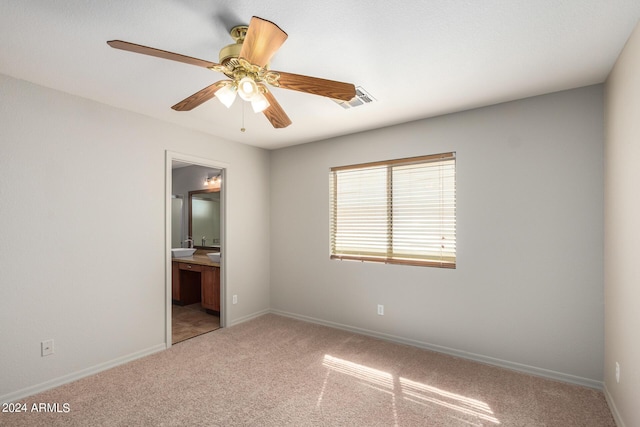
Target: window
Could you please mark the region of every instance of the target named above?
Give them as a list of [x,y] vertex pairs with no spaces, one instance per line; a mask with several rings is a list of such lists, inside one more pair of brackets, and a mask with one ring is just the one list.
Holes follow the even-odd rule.
[[331,168],[330,174],[330,215],[331,221],[330,234],[331,258],[452,268],[456,267],[456,230],[455,153],[442,154]]

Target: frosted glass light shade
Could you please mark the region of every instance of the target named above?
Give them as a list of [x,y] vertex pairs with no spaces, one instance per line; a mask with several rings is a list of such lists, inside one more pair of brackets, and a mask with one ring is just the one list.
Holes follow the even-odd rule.
[[263,94],[258,92],[253,98],[251,101],[251,103],[254,113],[258,113],[263,111],[270,106],[270,104],[267,99]]
[[236,89],[234,85],[230,84],[224,86],[217,91],[215,95],[221,102],[224,105],[228,108],[232,105],[236,97]]
[[255,95],[259,93],[257,85],[254,80],[248,77],[244,77],[239,81],[238,86],[238,92],[241,98],[246,101],[251,101]]

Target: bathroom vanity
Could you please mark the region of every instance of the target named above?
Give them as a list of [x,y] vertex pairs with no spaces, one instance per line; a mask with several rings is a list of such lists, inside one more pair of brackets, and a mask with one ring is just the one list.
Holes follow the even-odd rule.
[[174,304],[183,305],[193,304],[199,302],[208,311],[220,312],[220,264],[213,262],[205,255],[196,253],[191,257],[172,258],[172,299]]

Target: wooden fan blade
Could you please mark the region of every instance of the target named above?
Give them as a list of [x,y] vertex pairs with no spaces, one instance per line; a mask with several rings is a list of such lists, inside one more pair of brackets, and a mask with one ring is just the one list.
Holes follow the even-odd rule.
[[252,17],[240,52],[239,57],[246,59],[249,63],[263,67],[267,65],[273,55],[287,39],[288,35],[275,24],[256,16]]
[[264,94],[269,102],[270,106],[262,112],[270,122],[274,128],[284,128],[288,126],[292,123],[290,119],[284,111],[271,92],[267,90]]
[[279,83],[278,87],[322,96],[345,101],[348,101],[355,97],[356,93],[354,84],[352,84],[301,75],[276,71],[280,74]]
[[132,43],[119,40],[112,40],[107,42],[108,45],[114,48],[161,58],[181,62],[206,68],[209,68],[218,64],[208,61],[162,50],[149,47]]
[[216,92],[223,86],[223,81],[219,81],[201,90],[171,107],[173,109],[177,111],[189,111],[214,97]]

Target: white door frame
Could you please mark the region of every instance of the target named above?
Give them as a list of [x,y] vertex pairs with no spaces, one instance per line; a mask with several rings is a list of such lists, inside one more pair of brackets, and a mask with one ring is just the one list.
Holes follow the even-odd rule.
[[220,327],[226,327],[228,315],[226,307],[226,271],[228,247],[226,236],[227,201],[226,194],[228,190],[229,164],[219,161],[166,150],[165,155],[165,296],[165,343],[167,348],[172,346],[172,271],[171,246],[171,206],[172,184],[172,164],[174,160],[186,163],[213,168],[221,170],[220,211],[220,241],[221,251],[224,250],[224,255],[220,259]]

